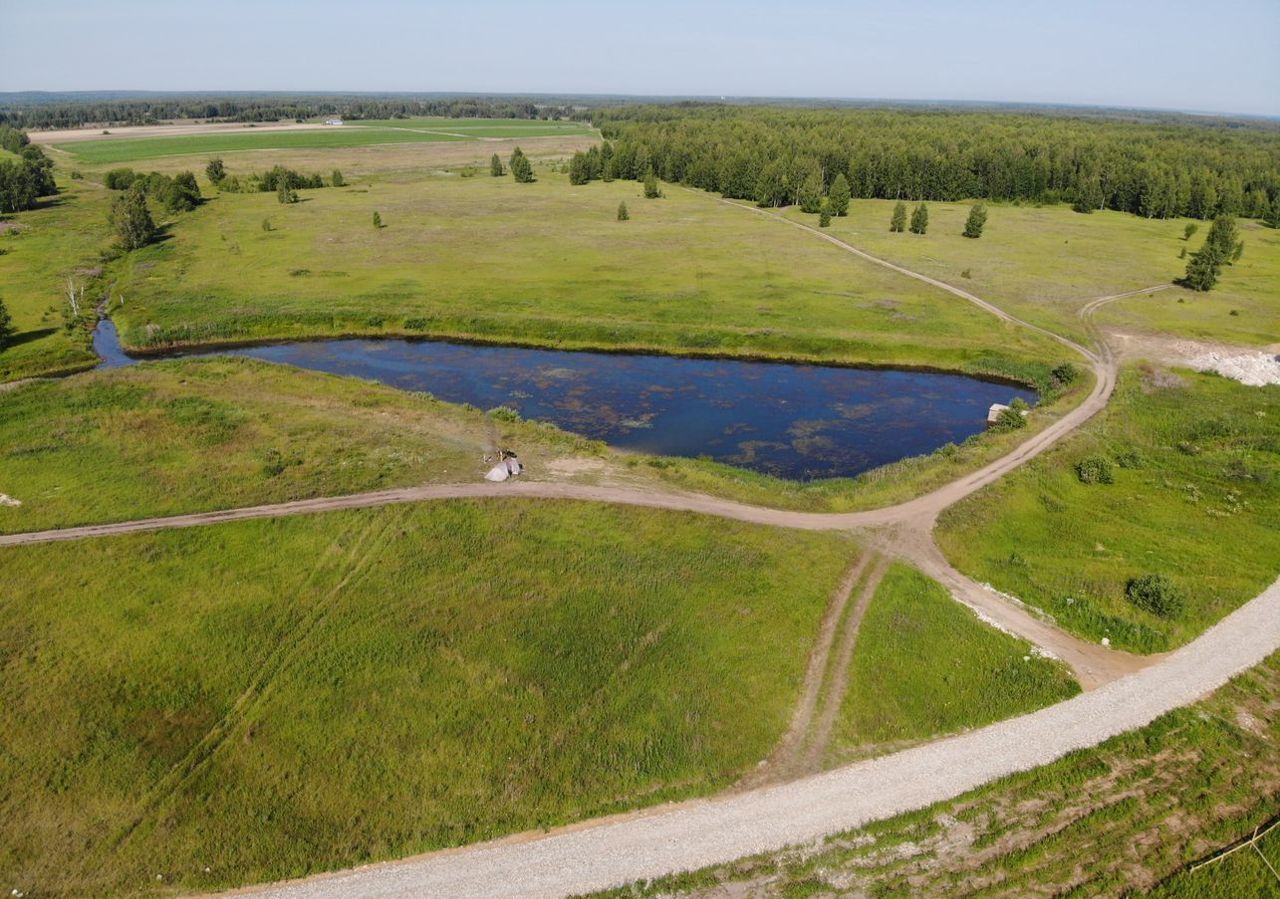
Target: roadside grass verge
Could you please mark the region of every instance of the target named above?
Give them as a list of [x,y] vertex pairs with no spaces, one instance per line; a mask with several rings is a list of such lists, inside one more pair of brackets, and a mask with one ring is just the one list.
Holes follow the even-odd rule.
[[[645,897],[750,895],[759,898],[866,894],[887,899],[937,899],[962,895],[1018,899],[1030,895],[1107,897],[1156,896],[1163,898],[1275,896],[1277,883],[1258,858],[1242,857],[1191,875],[1178,874],[1184,867],[1245,835],[1280,812],[1280,757],[1274,749],[1280,737],[1280,657],[1278,653],[1194,706],[1169,713],[1149,725],[1030,772],[1009,776],[951,801],[875,823],[811,844],[594,894],[599,899],[639,899]],[[1271,839],[1262,848],[1275,863],[1276,843]]]
[[[628,181],[568,187],[563,175],[543,172],[535,184],[516,184],[508,178],[406,177],[370,181],[367,187],[302,191],[305,202],[282,207],[271,194],[224,194],[184,217],[170,241],[131,254],[121,265],[119,289],[127,294],[128,305],[115,313],[125,345],[136,348],[359,334],[446,337],[549,347],[641,350],[889,365],[904,364],[962,370],[994,365],[1008,368],[1061,362],[1063,348],[1039,334],[1004,323],[945,293],[852,257],[797,231],[682,190],[660,200],[639,201],[640,186]],[[615,209],[624,198],[637,207],[628,222],[616,222]],[[369,227],[372,210],[378,210],[386,228]]]
[[497,446],[515,446],[528,466],[526,478],[544,477],[554,459],[570,456],[597,458],[606,454],[602,446],[541,424],[493,419],[478,410],[352,378],[337,378],[246,359],[226,358],[166,361],[23,386],[0,397],[0,489],[23,503],[18,507],[0,506],[0,532],[14,532],[283,501],[430,482],[478,481],[486,469],[481,458]]
[[1080,689],[1064,665],[1038,655],[1029,644],[983,623],[969,610],[952,599],[942,587],[908,565],[894,563],[882,581],[861,624],[848,687],[828,753],[829,765],[914,742],[979,726],[1043,707],[1076,695]]
[[[1280,387],[1248,387],[1218,376],[1143,366],[1125,368],[1109,407],[1074,436],[941,515],[937,541],[957,568],[1050,612],[1062,626],[1085,637],[1139,652],[1159,651],[1185,643],[1274,580],[1280,555]],[[1184,606],[1163,617],[1136,605],[1125,595],[1129,580],[1152,574],[1168,577]]]
[[[894,200],[853,200],[847,217],[833,218],[829,233],[873,254],[969,290],[1017,316],[1083,342],[1090,339],[1077,318],[1078,309],[1093,298],[1171,282],[1184,274],[1187,261],[1178,257],[1182,249],[1197,250],[1208,228],[1205,222],[1189,243],[1181,239],[1187,219],[1154,220],[1110,210],[1080,215],[1064,205],[1038,206],[987,204],[989,216],[981,239],[967,239],[962,234],[970,203],[929,203],[929,229],[925,236],[888,231]],[[1207,294],[1176,288],[1111,304],[1098,314],[1100,322],[1138,331],[1257,345],[1275,342],[1280,324],[1280,233],[1248,220],[1239,222],[1246,247],[1242,260],[1225,268],[1219,286]],[[816,217],[790,207],[787,217],[816,226]]]
[[98,303],[105,288],[102,281],[100,252],[109,244],[106,222],[108,191],[84,182],[60,180],[60,195],[42,200],[38,209],[0,217],[0,298],[8,309],[17,332],[11,345],[0,351],[0,382],[28,377],[81,370],[95,365],[97,360],[90,348],[87,331],[65,329],[62,311],[67,305],[67,278],[74,275],[77,285],[85,284],[84,304],[91,308]]
[[820,614],[856,546],[847,536],[782,531],[684,514],[581,503],[468,501],[229,524],[184,531],[7,549],[2,553],[6,582],[24,587],[0,593],[1,728],[6,735],[0,762],[0,882],[33,896],[132,895],[209,890],[410,854],[703,793],[728,785],[767,753],[787,724]]

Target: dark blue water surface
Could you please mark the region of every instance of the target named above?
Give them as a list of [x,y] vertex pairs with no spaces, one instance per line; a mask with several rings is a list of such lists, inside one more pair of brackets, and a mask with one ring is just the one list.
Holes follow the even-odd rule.
[[[391,339],[348,339],[285,344],[221,351],[328,373],[358,376],[403,389],[428,392],[441,399],[488,408],[508,405],[526,418],[551,422],[562,428],[622,448],[656,454],[709,458],[797,481],[851,475],[912,455],[924,454],[983,430],[989,405],[1018,397],[1034,403],[1033,391],[959,375],[662,356],[574,352]],[[132,363],[121,351],[111,322],[103,322],[94,342],[106,366]]]

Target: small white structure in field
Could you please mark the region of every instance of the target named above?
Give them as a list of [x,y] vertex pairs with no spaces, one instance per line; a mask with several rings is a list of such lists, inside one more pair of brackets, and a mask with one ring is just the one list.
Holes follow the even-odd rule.
[[493,465],[485,476],[486,481],[501,482],[520,475],[523,470],[523,466],[514,452],[500,451],[497,464]]
[[342,126],[344,123],[341,118],[330,118],[325,120],[324,124],[331,126]]

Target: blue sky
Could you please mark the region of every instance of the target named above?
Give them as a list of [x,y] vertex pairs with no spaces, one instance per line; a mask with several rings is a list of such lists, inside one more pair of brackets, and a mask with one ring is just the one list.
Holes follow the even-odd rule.
[[92,89],[544,92],[983,100],[1095,104],[1280,115],[1280,0],[1109,0],[1021,0],[830,2],[710,2],[658,0],[643,2],[464,2],[247,0],[93,0],[0,0],[0,90],[87,90]]

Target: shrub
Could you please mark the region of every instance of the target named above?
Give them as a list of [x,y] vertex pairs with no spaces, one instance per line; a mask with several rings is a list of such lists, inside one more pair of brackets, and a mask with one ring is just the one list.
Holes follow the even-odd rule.
[[1088,456],[1076,463],[1075,470],[1079,481],[1084,484],[1112,484],[1114,480],[1112,465],[1108,459],[1102,456]]
[[372,218],[373,227],[376,229],[380,229],[384,226],[379,212],[375,211],[374,210]]
[[345,180],[340,170],[334,169],[331,176],[331,183],[333,187],[341,187],[345,186]]
[[1126,596],[1129,601],[1138,607],[1163,618],[1172,618],[1181,615],[1185,606],[1185,600],[1182,594],[1166,576],[1159,574],[1148,574],[1129,580],[1126,586]]
[[521,420],[521,416],[516,410],[506,406],[498,406],[488,410],[487,415],[496,420],[506,422],[517,422]]
[[118,168],[108,171],[104,176],[104,183],[107,188],[114,190],[127,190],[139,176],[131,168]]
[[1064,362],[1051,370],[1051,380],[1055,385],[1063,387],[1070,385],[1079,379],[1080,375],[1079,369],[1072,363],[1068,362]]
[[1142,467],[1144,460],[1137,450],[1131,448],[1122,450],[1115,454],[1115,462],[1120,468],[1127,469],[1137,469]]
[[616,216],[617,221],[628,221],[630,217],[626,203],[624,201],[619,203]]

